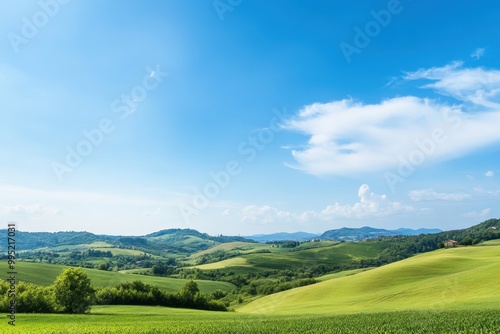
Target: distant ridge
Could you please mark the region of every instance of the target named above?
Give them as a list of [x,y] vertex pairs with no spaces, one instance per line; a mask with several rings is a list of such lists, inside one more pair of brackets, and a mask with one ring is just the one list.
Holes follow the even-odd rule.
[[427,229],[421,228],[416,230],[407,228],[400,228],[396,230],[390,230],[374,228],[367,226],[359,228],[348,228],[344,227],[339,229],[334,229],[326,231],[318,238],[321,239],[337,240],[354,241],[358,241],[366,239],[375,238],[385,236],[408,235],[433,234],[443,232],[439,229]]
[[316,238],[318,238],[320,234],[316,234],[304,232],[296,232],[292,233],[282,232],[270,234],[262,234],[247,236],[245,238],[254,240],[260,242],[283,241],[304,241]]
[[304,241],[314,239],[320,239],[353,241],[357,241],[384,236],[409,235],[410,236],[424,234],[433,234],[443,232],[439,229],[428,229],[422,228],[418,229],[400,228],[396,230],[392,230],[382,229],[366,226],[359,228],[349,228],[345,227],[338,229],[334,229],[326,231],[322,234],[318,234],[303,232],[295,232],[293,233],[281,232],[269,234],[260,234],[248,236],[245,236],[245,238],[254,240],[260,242],[285,241]]
[[[30,232],[18,231],[17,234],[19,249],[23,250],[57,246],[89,243],[101,241],[107,242],[129,244],[134,240],[134,245],[143,245],[158,246],[153,248],[172,247],[173,240],[179,241],[190,236],[196,237],[205,241],[225,243],[226,242],[261,242],[284,241],[305,241],[313,239],[324,239],[335,240],[356,241],[383,236],[408,235],[431,234],[442,232],[440,229],[419,229],[415,230],[406,228],[402,228],[395,230],[391,230],[379,229],[366,226],[361,228],[346,228],[334,229],[326,231],[322,234],[318,234],[303,232],[297,232],[291,233],[283,232],[268,234],[260,234],[249,236],[226,236],[222,235],[212,236],[193,229],[185,229],[175,228],[162,230],[142,236],[99,235],[88,232],[77,232],[73,231],[61,232]],[[169,237],[168,241],[162,242],[165,237]],[[0,230],[1,232],[6,234],[6,230]]]

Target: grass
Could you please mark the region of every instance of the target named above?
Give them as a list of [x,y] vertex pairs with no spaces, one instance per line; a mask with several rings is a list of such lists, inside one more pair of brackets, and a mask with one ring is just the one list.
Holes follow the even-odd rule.
[[406,312],[393,312],[373,314],[284,316],[270,315],[251,315],[228,312],[213,312],[156,307],[132,306],[101,306],[93,308],[91,315],[62,315],[18,314],[15,328],[9,328],[5,322],[2,333],[37,333],[41,334],[74,333],[130,334],[135,333],[151,334],[168,333],[188,334],[195,333],[222,333],[226,334],[247,333],[319,333],[387,333],[402,334],[413,333],[418,334],[438,332],[443,333],[496,333],[500,325],[500,310],[466,311]]
[[375,258],[387,246],[385,242],[348,242],[344,243],[332,243],[323,247],[300,248],[296,249],[282,248],[278,248],[280,252],[266,253],[256,253],[243,256],[252,266],[269,269],[286,269],[299,267],[321,265],[334,266],[349,262],[354,259],[355,260],[371,258]]
[[498,278],[500,274],[500,246],[474,246],[440,250],[415,256],[411,258],[350,276],[342,277],[264,297],[242,307],[237,311],[245,313],[258,313],[262,312],[280,314],[376,312],[402,310],[481,309],[485,308],[500,309],[500,291],[497,286]]
[[[163,291],[172,292],[178,292],[189,281],[184,279],[167,278],[150,276],[129,274],[120,272],[114,272],[83,268],[88,274],[94,286],[99,287],[112,286],[120,283],[129,282],[135,280],[140,280],[147,284],[156,285]],[[46,286],[52,284],[56,278],[67,266],[48,264],[25,262],[16,262],[17,280]],[[218,289],[225,291],[232,291],[236,286],[226,282],[217,282],[213,281],[197,280],[198,285],[201,291],[205,293],[210,293]],[[1,264],[4,268],[7,268],[7,264],[4,260]]]
[[213,253],[217,251],[228,251],[244,249],[252,248],[252,245],[259,245],[246,242],[229,242],[227,243],[223,243],[219,245],[213,247],[209,249],[205,250],[193,254],[188,258],[192,258],[192,259],[200,257],[204,255]]
[[316,280],[320,281],[321,282],[337,278],[349,276],[372,269],[373,268],[361,268],[363,269],[359,269],[347,270],[343,271],[325,275],[316,278]]
[[[348,242],[342,243],[330,241],[315,242],[304,243],[297,247],[293,248],[272,247],[272,245],[264,244],[252,244],[242,245],[238,255],[236,257],[204,265],[195,266],[203,270],[210,270],[219,269],[227,271],[237,271],[246,270],[246,272],[255,271],[287,269],[315,266],[322,264],[328,266],[337,266],[355,260],[374,258],[387,247],[387,243],[383,241],[355,242]],[[192,257],[198,257],[218,247],[221,251],[224,245],[220,245],[204,252],[195,253]],[[235,242],[231,245],[227,247],[226,251],[235,251],[237,246]],[[259,253],[259,251],[268,250],[268,253]]]
[[241,257],[235,257],[237,258],[233,258],[213,263],[195,266],[192,268],[197,268],[203,270],[213,270],[226,268],[231,267],[249,267],[250,265],[248,264],[246,259]]

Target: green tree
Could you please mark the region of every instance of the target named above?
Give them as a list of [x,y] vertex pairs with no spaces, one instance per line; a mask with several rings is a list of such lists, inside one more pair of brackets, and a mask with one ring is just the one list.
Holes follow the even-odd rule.
[[194,300],[195,295],[200,291],[197,283],[191,280],[191,281],[186,283],[182,289],[180,293],[183,298],[189,300]]
[[94,298],[95,292],[94,288],[92,286],[91,281],[86,272],[80,268],[68,268],[63,271],[56,279],[54,286],[55,302],[61,306],[64,312],[71,313],[84,313],[90,310]]

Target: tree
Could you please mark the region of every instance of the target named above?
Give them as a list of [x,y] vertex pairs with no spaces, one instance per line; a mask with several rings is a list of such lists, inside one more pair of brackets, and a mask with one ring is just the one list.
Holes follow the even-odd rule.
[[181,291],[181,296],[182,296],[189,299],[193,299],[196,294],[200,291],[197,283],[191,280],[185,284]]
[[56,279],[54,286],[55,302],[61,306],[64,312],[71,313],[84,313],[90,310],[90,307],[94,299],[95,291],[92,286],[91,281],[86,272],[80,268],[68,268],[63,271]]

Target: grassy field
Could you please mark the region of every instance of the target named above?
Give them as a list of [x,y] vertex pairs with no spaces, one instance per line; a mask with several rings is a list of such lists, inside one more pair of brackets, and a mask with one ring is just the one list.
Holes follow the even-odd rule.
[[[83,268],[91,279],[94,286],[99,287],[111,286],[116,284],[139,279],[147,284],[157,285],[161,290],[169,292],[178,292],[185,284],[188,280],[181,279],[157,277],[140,275],[128,274],[120,272],[114,272]],[[57,276],[67,267],[59,265],[46,264],[26,262],[17,262],[16,267],[18,280],[25,282],[33,283],[46,286],[52,284]],[[218,289],[226,291],[231,291],[236,287],[230,283],[199,280],[197,282],[201,291],[205,293],[210,293]],[[3,267],[7,268],[7,262],[0,262]]]
[[229,312],[212,312],[154,307],[132,306],[102,306],[93,308],[92,313],[88,315],[62,315],[18,314],[15,328],[3,323],[1,333],[35,333],[40,334],[73,333],[86,334],[90,333],[111,334],[131,334],[141,333],[145,334],[168,333],[188,334],[197,333],[222,333],[227,334],[246,333],[272,333],[276,334],[287,333],[368,333],[372,334],[385,333],[401,334],[416,333],[471,333],[494,334],[500,327],[500,310],[464,311],[394,312],[372,314],[291,316],[283,315],[252,315]]
[[234,267],[250,267],[250,266],[245,258],[239,257],[235,257],[237,258],[233,258],[213,263],[205,264],[203,265],[193,266],[193,268],[197,268],[203,270],[211,270],[227,268]]
[[335,273],[324,275],[316,278],[316,280],[320,281],[321,282],[329,280],[353,275],[372,269],[373,268],[361,268],[363,269],[359,269],[347,270]]
[[193,258],[191,259],[197,258],[203,255],[210,254],[217,251],[223,251],[244,250],[253,249],[254,246],[262,245],[260,244],[254,244],[246,242],[227,242],[229,243],[224,243],[213,247],[209,249],[205,250],[193,254],[188,258]]
[[[240,249],[237,257],[203,265],[195,266],[203,270],[210,270],[219,269],[228,271],[241,272],[287,269],[318,265],[335,266],[355,260],[374,258],[387,247],[387,243],[383,241],[357,242],[350,242],[342,243],[330,241],[324,241],[320,242],[312,242],[304,243],[297,247],[293,248],[274,247],[267,244],[257,244],[237,245]],[[215,248],[206,251],[194,254],[191,258],[196,258],[203,254],[207,254]],[[225,246],[226,250],[235,251],[235,243],[231,246]],[[267,253],[258,253],[263,250],[267,250]],[[224,244],[216,247],[222,248]]]
[[500,277],[500,247],[492,244],[486,246],[464,247],[440,250],[415,256],[411,258],[350,276],[342,277],[264,297],[242,307],[237,311],[245,313],[263,313],[286,314],[376,312],[400,310],[451,309],[500,309],[500,291],[498,287],[498,277]]

